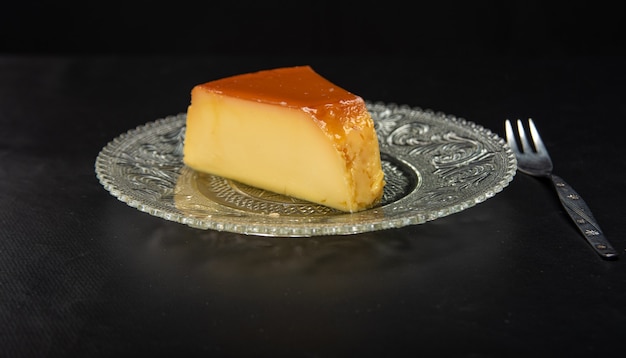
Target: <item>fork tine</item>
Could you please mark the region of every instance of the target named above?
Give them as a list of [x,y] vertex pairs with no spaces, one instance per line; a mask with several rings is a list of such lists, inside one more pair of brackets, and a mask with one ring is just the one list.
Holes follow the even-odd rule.
[[531,134],[535,148],[538,153],[548,154],[546,148],[532,119],[530,117],[528,121],[529,122],[529,126]]
[[505,127],[507,143],[513,152],[518,153],[519,152],[519,148],[518,148],[511,122],[508,118],[505,122]]
[[533,150],[527,137],[526,134],[522,121],[519,118],[517,121],[518,132],[522,146],[523,153],[524,152],[532,152]]

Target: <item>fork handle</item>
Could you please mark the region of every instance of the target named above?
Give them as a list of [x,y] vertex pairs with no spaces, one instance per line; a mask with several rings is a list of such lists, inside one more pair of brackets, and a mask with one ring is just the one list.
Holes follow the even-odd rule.
[[561,202],[569,215],[587,241],[599,255],[605,258],[617,258],[618,252],[614,249],[605,236],[596,220],[593,216],[590,209],[582,198],[573,188],[557,175],[551,174],[550,177],[555,187]]

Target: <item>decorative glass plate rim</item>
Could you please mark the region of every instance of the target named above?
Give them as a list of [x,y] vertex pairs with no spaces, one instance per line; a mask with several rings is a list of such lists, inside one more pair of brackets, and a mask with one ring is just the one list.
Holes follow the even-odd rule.
[[[441,112],[392,103],[365,101],[376,125],[381,145],[381,154],[396,160],[403,165],[415,170],[420,182],[410,193],[393,202],[357,213],[340,213],[330,218],[310,221],[305,217],[293,219],[282,216],[240,212],[226,212],[221,216],[219,207],[206,215],[190,214],[180,210],[173,205],[176,182],[185,173],[194,172],[182,164],[182,138],[173,139],[179,154],[173,156],[168,153],[152,156],[149,163],[136,163],[134,157],[124,151],[144,137],[149,139],[148,133],[155,132],[166,126],[180,127],[184,137],[184,123],[186,112],[157,119],[129,130],[110,141],[99,153],[94,163],[97,179],[110,194],[130,206],[154,216],[200,229],[209,229],[249,235],[281,237],[306,237],[328,235],[348,235],[421,224],[459,212],[485,201],[503,190],[513,179],[517,170],[517,162],[513,153],[503,139],[488,129],[471,121]],[[393,122],[393,115],[402,115],[408,119],[403,126],[418,124],[419,120],[433,124],[451,132],[455,130],[469,133],[471,141],[492,149],[482,149],[482,158],[485,153],[498,160],[491,164],[493,177],[488,184],[481,186],[483,182],[471,183],[478,188],[462,198],[455,198],[448,202],[437,203],[433,206],[419,206],[411,202],[422,183],[428,183],[431,178],[432,172],[418,172],[413,158],[396,151],[396,145],[389,140],[392,131],[384,128],[403,120]],[[118,175],[113,171],[121,165],[141,166],[141,173],[147,173],[145,177],[138,177],[142,191],[131,189],[125,182],[130,180],[125,173]],[[414,150],[422,144],[412,145],[419,141],[414,138],[403,138],[401,144]],[[477,165],[464,162],[456,169],[476,171]],[[460,193],[457,183],[449,184],[437,184]],[[187,194],[200,195],[197,190],[186,187]],[[143,195],[144,191],[150,194],[158,191],[157,195]],[[153,146],[148,142],[141,145]],[[472,158],[471,162],[476,162],[476,158]],[[481,162],[479,170],[483,170]]]

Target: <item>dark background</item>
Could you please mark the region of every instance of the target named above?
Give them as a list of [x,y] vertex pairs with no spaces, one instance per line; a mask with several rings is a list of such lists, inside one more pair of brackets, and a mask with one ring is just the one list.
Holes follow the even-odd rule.
[[523,56],[616,55],[624,53],[625,2],[583,1],[400,1],[276,0],[254,1],[190,1],[186,0],[162,2],[143,0],[86,2],[40,1],[15,2],[10,9],[4,8],[0,17],[0,51],[7,53],[48,54],[263,54],[280,55],[284,54],[407,55],[504,55]]

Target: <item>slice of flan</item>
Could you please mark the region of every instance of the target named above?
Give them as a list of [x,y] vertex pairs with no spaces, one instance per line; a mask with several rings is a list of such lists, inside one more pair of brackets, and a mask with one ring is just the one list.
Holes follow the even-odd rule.
[[381,200],[385,183],[378,143],[373,121],[362,98],[332,83],[317,73],[309,66],[294,66],[267,70],[228,77],[194,86],[191,92],[191,102],[187,113],[183,163],[194,170],[228,178],[252,186],[348,212],[355,212],[372,207]]

